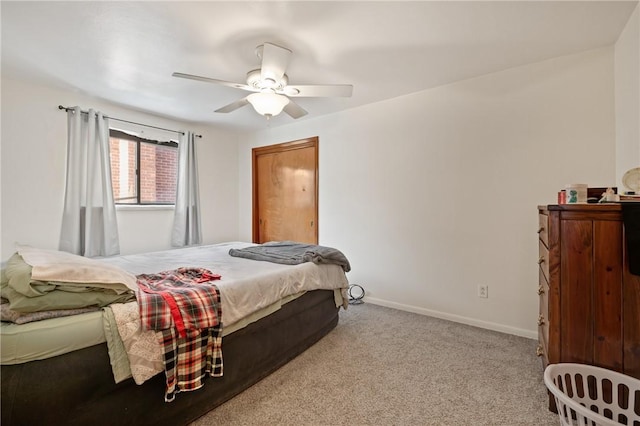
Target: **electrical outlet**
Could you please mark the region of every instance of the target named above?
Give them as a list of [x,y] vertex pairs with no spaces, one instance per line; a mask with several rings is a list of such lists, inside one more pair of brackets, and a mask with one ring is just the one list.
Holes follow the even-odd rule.
[[486,285],[478,285],[478,297],[483,298],[488,298],[488,286]]

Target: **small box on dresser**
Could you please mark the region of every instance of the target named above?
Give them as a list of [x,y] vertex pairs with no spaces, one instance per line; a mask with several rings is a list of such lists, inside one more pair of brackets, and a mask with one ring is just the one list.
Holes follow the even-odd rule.
[[[538,291],[540,298],[538,355],[542,358],[543,368],[552,363],[573,362],[594,365],[624,373],[640,379],[640,276],[630,274],[620,204],[573,204],[539,206],[539,282]],[[556,412],[554,400],[550,396],[549,408]]]

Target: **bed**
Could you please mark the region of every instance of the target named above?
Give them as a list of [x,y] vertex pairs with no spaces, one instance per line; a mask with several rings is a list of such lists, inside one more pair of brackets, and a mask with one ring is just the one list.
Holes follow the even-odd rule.
[[165,378],[163,373],[156,374],[138,386],[132,378],[115,380],[117,367],[113,351],[113,333],[106,318],[109,309],[18,325],[3,322],[0,331],[2,355],[1,378],[1,421],[2,425],[64,424],[183,425],[188,424],[262,379],[301,353],[327,334],[337,325],[339,306],[347,307],[345,291],[348,285],[344,268],[335,264],[316,264],[312,262],[290,265],[259,261],[229,256],[229,250],[250,247],[249,243],[227,243],[145,254],[113,257],[99,261],[136,275],[192,266],[206,268],[222,276],[217,283],[220,290],[223,328],[222,347],[224,366],[224,376],[206,378],[203,387],[195,391],[179,393],[173,402],[164,402]]

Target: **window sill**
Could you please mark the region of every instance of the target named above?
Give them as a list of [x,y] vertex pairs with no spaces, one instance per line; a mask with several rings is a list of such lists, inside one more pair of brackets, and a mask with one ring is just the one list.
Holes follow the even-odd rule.
[[173,205],[120,205],[116,204],[116,211],[151,211],[170,210],[174,210],[175,206]]

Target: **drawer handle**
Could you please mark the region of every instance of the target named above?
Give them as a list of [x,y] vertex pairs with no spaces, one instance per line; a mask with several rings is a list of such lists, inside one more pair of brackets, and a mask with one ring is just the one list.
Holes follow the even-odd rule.
[[541,295],[545,293],[544,288],[542,284],[540,284],[538,288],[538,292],[537,290],[538,295]]
[[540,313],[538,320],[538,326],[541,326],[545,324],[545,320],[543,315],[541,314]]
[[539,344],[536,349],[536,356],[541,357],[544,353],[542,345]]
[[540,227],[537,231],[538,234],[542,233],[544,231],[544,227]]
[[544,260],[544,256],[540,256],[538,262],[539,265],[543,263],[544,263],[545,259]]

